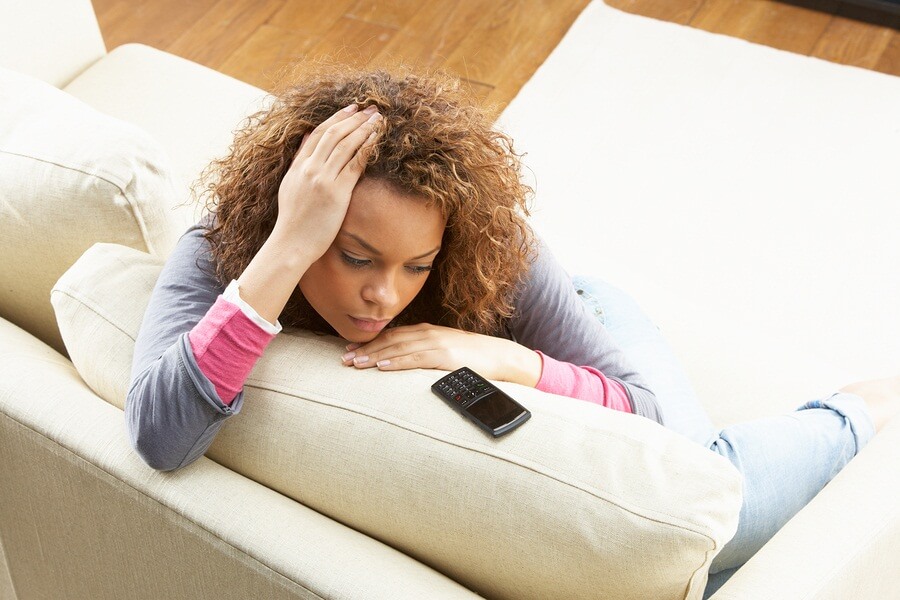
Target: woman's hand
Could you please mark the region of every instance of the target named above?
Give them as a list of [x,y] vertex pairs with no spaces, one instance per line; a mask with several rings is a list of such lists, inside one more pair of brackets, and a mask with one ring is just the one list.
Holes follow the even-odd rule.
[[375,137],[378,121],[381,117],[374,106],[359,112],[354,104],[339,111],[305,136],[291,165],[281,182],[278,195],[278,215],[272,235],[284,240],[293,240],[302,245],[302,253],[313,262],[324,254],[336,237],[346,215],[352,192],[366,168],[366,153]]
[[451,371],[466,366],[488,379],[514,382],[534,387],[540,379],[542,364],[540,357],[536,352],[509,340],[424,323],[416,325],[395,327],[386,330],[373,340],[363,345],[352,344],[347,347],[348,351],[342,358],[345,365],[360,368],[376,367],[385,371],[419,368],[431,368]]
[[346,215],[352,192],[365,169],[365,152],[374,137],[377,120],[375,110],[358,112],[355,104],[343,109],[327,120],[305,137],[288,171],[281,181],[278,197],[278,215],[273,231],[238,279],[241,298],[248,303],[267,321],[274,323],[283,310],[305,271],[324,254],[333,242]]

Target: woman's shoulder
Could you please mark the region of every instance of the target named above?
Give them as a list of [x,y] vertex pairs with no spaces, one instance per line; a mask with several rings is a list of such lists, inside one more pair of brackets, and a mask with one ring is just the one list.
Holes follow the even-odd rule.
[[215,221],[215,215],[205,215],[192,225],[187,228],[168,257],[161,278],[172,282],[178,282],[193,287],[220,289],[225,289],[215,277],[216,270],[214,257],[211,251],[211,246],[206,236]]

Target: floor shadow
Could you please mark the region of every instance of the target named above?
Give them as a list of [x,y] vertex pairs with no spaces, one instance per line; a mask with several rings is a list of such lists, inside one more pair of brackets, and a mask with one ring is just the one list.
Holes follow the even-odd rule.
[[842,1],[828,0],[779,0],[783,3],[828,13],[847,18],[871,24],[889,27],[900,31],[900,0],[846,0]]

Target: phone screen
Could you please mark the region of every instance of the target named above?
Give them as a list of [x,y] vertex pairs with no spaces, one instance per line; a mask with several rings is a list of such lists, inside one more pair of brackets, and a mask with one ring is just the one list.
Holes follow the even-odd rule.
[[495,429],[502,425],[506,424],[513,420],[524,412],[523,408],[512,400],[510,397],[503,393],[495,390],[495,391],[474,403],[466,408],[472,415],[490,427]]

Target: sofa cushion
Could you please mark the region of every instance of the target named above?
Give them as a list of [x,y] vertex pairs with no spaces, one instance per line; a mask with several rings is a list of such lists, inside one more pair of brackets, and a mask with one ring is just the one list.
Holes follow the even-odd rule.
[[534,224],[562,263],[574,272],[596,274],[631,294],[658,325],[684,365],[702,401],[714,420],[722,425],[787,411],[857,380],[891,376],[900,364],[900,209],[900,176],[900,77],[798,55],[693,28],[629,14],[593,0],[553,52],[500,117],[528,166],[524,174],[535,187]]
[[[234,139],[233,132],[248,115],[262,108],[267,100],[264,91],[199,64],[142,44],[125,44],[114,49],[66,86],[65,91],[104,113],[134,124],[148,132],[161,144],[171,158],[180,193],[187,193],[201,172],[212,159],[225,155]],[[190,206],[183,206],[178,211],[183,231],[199,219],[201,213]]]
[[102,114],[42,81],[0,68],[0,256],[4,257],[0,265],[0,315],[35,335],[59,351],[65,353],[49,300],[52,284],[95,241],[113,242],[166,256],[181,233],[166,208],[178,200],[169,170],[168,159],[156,142],[138,128]]
[[[242,411],[224,425],[207,457],[424,562],[488,598],[569,598],[701,598],[711,560],[735,532],[741,501],[741,476],[725,459],[645,418],[511,384],[497,384],[533,412],[530,421],[499,440],[484,434],[430,392],[430,385],[445,372],[428,370],[393,372],[348,369],[341,364],[342,340],[300,331],[285,331],[275,338],[247,381]],[[158,257],[113,244],[95,244],[55,285],[51,299],[76,368],[88,384],[106,400],[122,408],[127,389],[134,342],[161,263]]]

